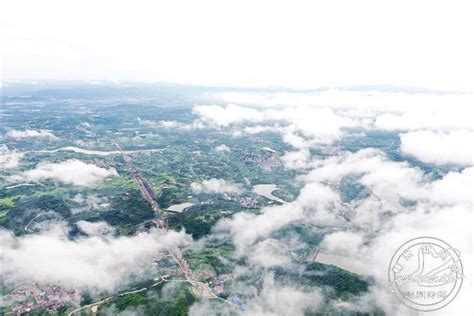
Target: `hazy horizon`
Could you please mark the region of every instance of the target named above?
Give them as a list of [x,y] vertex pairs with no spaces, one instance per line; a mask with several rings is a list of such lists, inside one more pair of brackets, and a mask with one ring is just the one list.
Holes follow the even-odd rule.
[[380,84],[423,87],[444,90],[471,90],[474,79],[473,49],[469,42],[470,30],[474,28],[469,12],[470,3],[466,1],[442,2],[425,1],[417,2],[400,1],[383,5],[377,1],[316,3],[308,1],[286,2],[258,2],[240,1],[236,4],[226,4],[216,1],[192,2],[180,1],[171,3],[140,1],[132,3],[128,1],[68,2],[50,0],[46,1],[9,1],[3,3],[0,37],[0,50],[3,57],[3,79],[31,79],[145,81],[175,82],[183,84],[264,87],[310,88],[322,86],[346,86],[370,84]]

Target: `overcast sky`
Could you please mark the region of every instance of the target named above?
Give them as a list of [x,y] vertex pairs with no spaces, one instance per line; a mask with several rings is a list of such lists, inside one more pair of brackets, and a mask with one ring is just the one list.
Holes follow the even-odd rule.
[[474,25],[472,1],[283,1],[122,1],[4,0],[1,5],[0,34],[4,79],[66,79],[164,81],[218,85],[312,87],[331,85],[376,84],[390,84],[445,89],[473,90],[474,74],[472,35]]

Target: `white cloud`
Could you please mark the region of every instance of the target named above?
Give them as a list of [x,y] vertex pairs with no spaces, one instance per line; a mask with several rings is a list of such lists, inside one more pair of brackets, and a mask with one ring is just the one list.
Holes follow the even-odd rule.
[[[11,232],[0,230],[0,242],[2,246],[2,276],[5,282],[34,282],[59,284],[67,288],[101,290],[114,290],[124,285],[131,276],[151,266],[152,258],[161,251],[165,251],[171,247],[185,244],[190,241],[190,237],[182,233],[171,231],[166,232],[155,230],[130,237],[113,237],[108,235],[79,237],[73,240],[69,239],[64,225],[57,224],[39,233],[15,237]],[[86,225],[82,222],[81,227],[91,232],[91,225]]]
[[[323,294],[319,289],[288,284],[282,284],[276,280],[273,273],[258,271],[261,276],[261,284],[248,284],[244,282],[240,282],[237,286],[240,293],[239,298],[244,301],[243,309],[239,311],[236,307],[224,304],[213,304],[213,300],[202,300],[198,301],[192,305],[189,314],[193,316],[216,315],[232,315],[236,313],[246,316],[255,315],[263,316],[278,315],[302,315],[309,310],[314,311],[319,310],[324,300]],[[249,277],[246,273],[254,273],[256,272],[248,269],[242,269],[236,273],[241,280]],[[255,281],[255,275],[251,277]]]
[[264,132],[279,130],[277,129],[280,127],[276,126],[269,126],[255,125],[257,126],[246,127],[242,130],[246,133],[251,135],[258,134]]
[[341,128],[355,126],[355,122],[350,118],[337,115],[334,111],[328,108],[314,108],[305,106],[295,107],[264,109],[259,109],[234,105],[231,104],[226,106],[210,105],[201,105],[194,107],[194,112],[199,116],[201,121],[211,126],[218,127],[224,127],[234,124],[238,124],[268,122],[276,122],[285,123],[286,126],[282,127],[276,125],[272,128],[263,126],[251,127],[243,130],[251,134],[271,130],[286,135],[286,139],[290,144],[299,146],[301,147],[300,143],[305,141],[300,137],[298,140],[296,135],[289,134],[296,131],[309,138],[311,143],[329,143],[342,135]]
[[217,152],[230,152],[231,150],[227,145],[223,144],[216,146],[215,149]]
[[83,195],[79,193],[72,198],[73,201],[81,205],[70,210],[74,213],[77,213],[85,211],[98,210],[102,210],[108,207],[110,204],[108,201],[107,197],[101,197],[95,194],[89,194],[85,199]]
[[6,134],[6,136],[12,138],[16,139],[29,138],[45,138],[54,139],[58,138],[50,131],[46,130],[36,130],[28,129],[21,131],[13,129],[10,129]]
[[211,178],[213,179],[206,180],[200,183],[191,183],[191,187],[194,193],[225,193],[227,192],[232,193],[237,193],[242,191],[242,185],[229,182],[223,179]]
[[283,135],[283,141],[288,144],[295,148],[302,149],[308,148],[310,145],[310,141],[288,130]]
[[350,232],[344,231],[340,231],[326,235],[321,243],[321,251],[326,252],[326,251],[332,254],[341,255],[347,257],[355,257],[357,254],[357,250],[362,246],[364,241],[363,236],[359,233]]
[[[290,223],[302,220],[306,222],[324,226],[339,227],[343,228],[348,225],[354,229],[364,230],[366,233],[378,231],[388,221],[387,214],[394,216],[407,213],[410,209],[401,204],[401,200],[417,201],[421,205],[431,205],[436,209],[443,207],[459,206],[464,208],[472,203],[471,195],[474,173],[471,167],[461,172],[451,172],[441,179],[431,182],[418,168],[414,168],[405,162],[392,162],[380,150],[368,149],[354,153],[345,154],[318,161],[313,161],[311,166],[312,170],[306,175],[298,177],[304,184],[297,198],[294,202],[279,206],[263,208],[260,214],[237,213],[231,218],[220,221],[216,226],[216,232],[229,232],[233,239],[234,243],[241,252],[259,239],[268,237],[271,233]],[[364,196],[354,199],[348,206],[341,202],[339,193],[335,190],[342,178],[350,175],[354,176],[354,180],[365,188]]]
[[237,254],[242,255],[249,246],[255,243],[260,238],[264,238],[274,231],[296,220],[300,219],[303,215],[303,211],[301,207],[295,203],[290,203],[272,207],[266,207],[261,210],[261,214],[258,215],[241,212],[236,214],[231,218],[220,220],[214,229],[216,233],[223,233],[228,232],[237,248]]
[[271,274],[267,274],[264,278],[263,286],[260,292],[248,302],[248,308],[244,311],[243,315],[303,315],[306,310],[311,309],[315,310],[322,303],[323,299],[322,293],[315,289],[311,290],[278,284]]
[[385,92],[373,91],[348,91],[332,89],[320,92],[310,92],[304,93],[290,92],[268,93],[219,93],[203,96],[213,101],[227,102],[237,104],[241,106],[249,106],[267,109],[284,109],[291,108],[298,113],[309,107],[313,109],[331,109],[338,115],[354,119],[356,124],[365,127],[373,127],[386,130],[418,130],[422,129],[445,130],[465,129],[472,130],[472,123],[470,119],[474,112],[472,106],[474,99],[474,93],[454,93],[450,94]]
[[248,256],[250,263],[263,267],[268,268],[282,266],[280,267],[285,267],[291,265],[291,259],[288,255],[288,248],[291,249],[291,245],[273,238],[268,238],[259,243],[255,245],[251,251]]
[[472,145],[474,142],[474,131],[454,131],[447,133],[441,132],[423,131],[411,132],[400,135],[401,144],[400,148],[402,152],[415,156],[419,160],[424,162],[438,164],[438,165],[452,163],[452,164],[469,165],[473,165],[473,155],[474,151]]
[[305,211],[304,215],[308,222],[319,225],[330,226],[337,226],[341,225],[342,217],[335,211],[341,207],[341,202],[339,196],[335,190],[328,186],[318,182],[309,182],[301,189],[296,201]]
[[[472,193],[474,182],[473,168],[468,168],[460,172],[450,172],[441,179],[432,181],[418,170],[404,163],[390,161],[381,153],[370,149],[346,156],[342,159],[332,158],[325,160],[307,176],[306,181],[315,181],[335,185],[346,175],[358,175],[357,181],[368,188],[367,195],[352,201],[345,213],[351,220],[341,227],[339,231],[327,236],[322,244],[322,250],[334,255],[343,255],[337,259],[365,270],[367,274],[374,275],[378,289],[376,292],[385,291],[386,273],[390,259],[394,252],[403,242],[418,236],[433,236],[447,241],[461,250],[464,267],[470,267],[472,260]],[[371,294],[373,301],[388,313],[395,313],[399,307],[390,303],[393,298],[389,294],[377,295]],[[470,304],[468,297],[473,291],[470,283],[458,302],[448,314],[463,310]],[[400,199],[408,199],[416,201],[416,205],[405,207],[400,204]],[[471,283],[469,275],[467,282]]]
[[93,164],[88,164],[75,159],[72,159],[56,163],[44,162],[37,165],[35,169],[28,170],[13,176],[8,177],[7,180],[14,182],[24,181],[33,182],[43,181],[44,180],[49,179],[79,186],[93,186],[103,179],[118,176],[117,171],[113,168],[107,169],[99,167]]
[[103,221],[97,222],[90,222],[82,220],[81,220],[76,223],[76,224],[81,231],[86,234],[90,236],[100,236],[109,235],[113,233],[114,232],[114,228],[107,223]]
[[474,186],[474,167],[464,169],[460,172],[450,172],[441,179],[433,182],[429,187],[429,193],[428,198],[435,203],[439,203],[450,206],[459,205],[464,205],[468,207],[473,204],[472,189]]
[[176,121],[168,120],[156,121],[145,119],[143,119],[139,117],[137,120],[138,120],[139,124],[146,126],[153,127],[176,128],[180,126],[180,123]]
[[292,170],[303,170],[308,168],[310,160],[310,154],[308,150],[300,150],[298,151],[288,152],[284,154],[281,158],[286,168]]
[[[221,93],[205,95],[210,101],[231,102],[236,103],[225,106],[212,105],[208,106],[202,105],[195,108],[195,112],[200,118],[199,122],[216,127],[233,125],[238,131],[253,134],[269,131],[281,134],[284,142],[297,149],[303,149],[331,143],[345,134],[344,128],[356,127],[372,130],[382,129],[395,132],[412,131],[456,132],[453,137],[459,139],[473,132],[471,119],[473,112],[474,93],[445,94],[433,93],[410,93],[367,91],[326,90],[321,92],[295,93]],[[450,146],[453,156],[460,152],[466,153],[469,147],[454,141]],[[427,161],[438,160],[434,157]]]
[[139,124],[145,126],[157,128],[163,128],[172,129],[187,130],[203,128],[202,122],[194,122],[190,124],[185,123],[172,120],[163,120],[157,121],[145,119],[138,117],[137,119]]
[[337,114],[330,108],[316,109],[309,107],[298,107],[296,108],[289,108],[282,110],[274,110],[269,113],[269,116],[275,119],[283,120],[287,120],[293,128],[305,136],[312,139],[313,142],[322,143],[329,143],[342,135],[341,128],[353,127],[357,124],[351,119]]
[[361,177],[358,181],[372,190],[373,194],[384,201],[388,207],[396,207],[399,203],[399,198],[412,199],[416,199],[423,196],[423,190],[417,185],[424,180],[421,170],[411,167],[407,162],[396,162],[390,161],[384,153],[378,150],[372,149],[365,149],[354,153],[346,153],[326,159],[314,162],[314,169],[307,174],[301,177],[304,181],[309,182],[328,183],[334,185],[343,177],[350,174],[357,175]]
[[256,109],[229,104],[225,106],[211,105],[198,105],[194,107],[193,112],[201,117],[203,121],[210,124],[214,124],[218,126],[227,126],[234,123],[249,122],[258,122],[263,120],[264,118],[263,114]]
[[175,128],[179,126],[179,123],[175,121],[165,120],[159,122],[161,126],[168,128]]
[[[457,104],[450,105],[446,104],[443,108],[436,108],[436,105],[429,108],[423,108],[419,107],[412,109],[400,114],[384,113],[377,117],[375,123],[375,127],[380,129],[393,131],[408,130],[417,130],[428,129],[446,131],[460,129],[472,129],[472,123],[465,116],[472,114],[472,108],[462,108]],[[417,105],[421,106],[422,104]]]
[[[400,204],[400,199],[417,201],[420,205],[430,205],[435,211],[442,207],[450,207],[457,206],[465,208],[472,204],[471,192],[474,181],[474,168],[470,167],[458,172],[449,172],[442,178],[434,181],[424,175],[420,169],[411,166],[405,162],[392,162],[382,152],[372,149],[367,149],[354,153],[346,154],[314,162],[314,169],[306,175],[299,178],[306,183],[297,200],[303,199],[304,193],[307,192],[308,200],[305,204],[310,205],[317,203],[318,195],[314,194],[315,201],[311,201],[311,189],[305,190],[308,186],[316,184],[326,186],[337,187],[342,178],[352,174],[354,181],[365,187],[365,194],[351,202],[351,207],[347,214],[351,216],[351,223],[352,227],[366,223],[371,223],[376,230],[385,222],[374,221],[371,215],[389,212],[395,215],[407,215],[407,208]],[[335,204],[336,208],[341,205]],[[332,201],[337,201],[336,197]]]
[[460,251],[462,263],[464,267],[464,273],[463,288],[452,303],[433,314],[438,315],[453,315],[464,314],[472,307],[472,272],[473,258],[472,225],[472,204],[468,207],[433,207],[429,205],[425,205],[407,214],[399,214],[388,222],[383,230],[378,233],[367,247],[362,247],[357,250],[360,255],[366,258],[365,266],[370,270],[376,281],[380,293],[385,295],[377,298],[376,303],[385,307],[387,313],[392,313],[398,307],[385,304],[390,298],[388,293],[384,291],[387,279],[386,275],[391,256],[400,245],[413,238],[423,236],[432,236],[444,240]]
[[20,153],[15,150],[11,150],[5,145],[0,145],[0,169],[9,169],[14,168],[18,166],[24,153]]
[[347,90],[343,88],[332,88],[316,92],[260,92],[256,93],[238,92],[225,92],[201,95],[211,101],[216,101],[235,104],[243,106],[274,108],[282,108],[292,106],[297,106],[323,108],[329,108],[346,113],[350,116],[366,117],[371,116],[375,113],[388,113],[401,114],[410,111],[420,112],[437,113],[450,106],[456,109],[465,111],[469,110],[474,97],[474,93],[442,93],[421,91],[405,92],[403,87],[400,92],[381,91],[377,86],[368,86],[359,90]]

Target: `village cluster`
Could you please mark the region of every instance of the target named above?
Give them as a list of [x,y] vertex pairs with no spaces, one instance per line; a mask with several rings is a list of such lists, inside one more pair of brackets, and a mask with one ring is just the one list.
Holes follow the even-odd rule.
[[24,284],[7,294],[4,298],[5,303],[9,301],[13,302],[11,309],[12,313],[20,315],[30,312],[37,309],[46,309],[50,311],[58,311],[68,303],[74,300],[77,296],[75,290],[68,290],[53,284],[42,284],[35,283],[31,284]]

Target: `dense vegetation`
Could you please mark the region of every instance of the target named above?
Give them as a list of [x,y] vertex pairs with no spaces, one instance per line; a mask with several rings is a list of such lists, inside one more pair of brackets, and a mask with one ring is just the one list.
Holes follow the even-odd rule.
[[170,315],[183,316],[188,315],[188,309],[195,301],[195,297],[191,294],[189,286],[182,283],[179,285],[173,286],[172,293],[162,293],[166,283],[145,292],[130,294],[119,296],[112,300],[101,306],[96,315],[105,315],[116,314],[124,311],[134,313],[149,315],[161,315],[166,316]]

